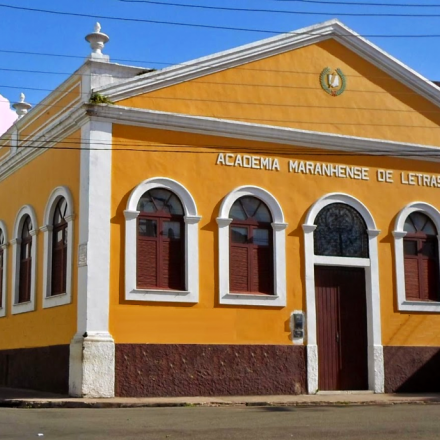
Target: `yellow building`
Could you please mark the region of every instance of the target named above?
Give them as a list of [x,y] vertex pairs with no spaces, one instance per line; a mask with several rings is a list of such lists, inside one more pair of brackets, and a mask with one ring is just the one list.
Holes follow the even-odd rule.
[[71,393],[75,396],[150,396],[314,393],[319,390],[440,391],[440,287],[439,283],[440,179],[438,160],[440,117],[440,88],[340,23],[335,20],[157,71],[113,64],[101,51],[108,38],[98,27],[87,37],[94,51],[84,65],[29,113],[24,99],[15,105],[21,117],[0,139],[0,298],[0,385]]

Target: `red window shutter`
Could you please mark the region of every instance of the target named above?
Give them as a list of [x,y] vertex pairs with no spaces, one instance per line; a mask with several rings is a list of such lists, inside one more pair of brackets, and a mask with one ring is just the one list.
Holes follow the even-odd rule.
[[272,258],[273,251],[271,245],[266,247],[259,247],[252,249],[253,258],[252,265],[252,282],[251,291],[268,294],[273,294],[273,256]]
[[67,291],[67,246],[66,244],[63,248],[63,253],[62,251],[63,259],[62,277],[61,284],[61,290],[63,293]]
[[52,256],[52,266],[51,289],[51,295],[55,295],[60,293],[61,276],[62,264],[60,252],[60,249],[53,249]]
[[21,261],[20,265],[19,284],[19,295],[18,302],[21,303],[30,301],[31,274],[31,258]]
[[66,292],[67,262],[67,245],[66,241],[67,227],[66,223],[61,223],[63,224],[54,227],[53,235],[52,252],[51,282],[51,295],[61,294]]
[[248,249],[247,247],[231,246],[230,249],[230,292],[244,292],[249,291],[249,272]]
[[419,282],[418,259],[416,258],[405,258],[404,262],[405,270],[405,282],[406,298],[410,300],[420,300],[420,286]]
[[158,267],[157,262],[157,241],[140,238],[138,238],[137,261],[137,288],[152,288],[158,287],[157,271]]
[[438,273],[437,266],[438,264],[436,260],[430,258],[421,260],[421,266],[422,287],[421,298],[425,300],[429,300],[438,301]]
[[184,254],[181,240],[166,240],[162,241],[161,270],[162,279],[161,286],[166,289],[184,290],[185,286],[184,279]]
[[31,283],[31,276],[32,260],[30,257],[26,262],[26,292],[25,301],[30,301]]
[[65,277],[66,269],[66,249],[64,248],[53,249],[52,260],[52,277],[51,294],[54,295],[65,293],[66,289]]

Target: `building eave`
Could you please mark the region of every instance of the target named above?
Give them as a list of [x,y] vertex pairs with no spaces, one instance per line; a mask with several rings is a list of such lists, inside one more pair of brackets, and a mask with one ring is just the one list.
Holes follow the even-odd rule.
[[378,156],[386,155],[392,157],[406,158],[434,162],[440,162],[440,148],[435,146],[397,142],[384,140],[358,137],[275,126],[266,125],[206,117],[156,111],[113,105],[88,105],[87,114],[93,119],[111,121],[115,124],[127,125],[166,130],[255,141],[315,149],[344,152],[355,154]]

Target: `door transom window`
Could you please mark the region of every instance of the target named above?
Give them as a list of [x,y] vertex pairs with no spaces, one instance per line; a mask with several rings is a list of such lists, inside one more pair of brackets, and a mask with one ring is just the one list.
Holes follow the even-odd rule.
[[369,258],[369,252],[367,228],[362,216],[352,207],[343,203],[333,203],[324,207],[317,216],[315,221],[316,229],[314,233],[314,251],[315,255],[364,258]]

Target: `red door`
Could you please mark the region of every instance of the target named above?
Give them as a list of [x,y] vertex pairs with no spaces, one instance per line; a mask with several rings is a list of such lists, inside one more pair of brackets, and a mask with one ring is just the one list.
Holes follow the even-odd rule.
[[317,324],[317,336],[319,367],[319,390],[368,390],[367,324],[366,309],[365,276],[363,268],[331,267],[315,266],[315,281]]

